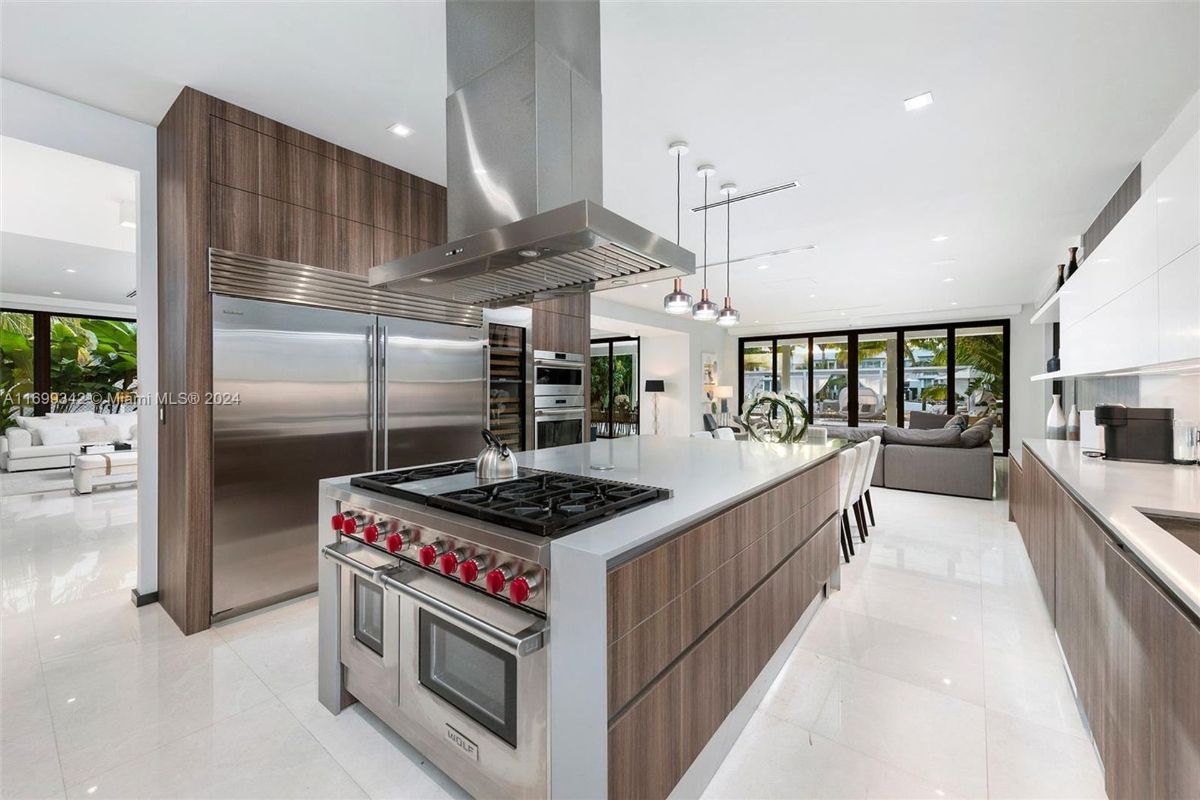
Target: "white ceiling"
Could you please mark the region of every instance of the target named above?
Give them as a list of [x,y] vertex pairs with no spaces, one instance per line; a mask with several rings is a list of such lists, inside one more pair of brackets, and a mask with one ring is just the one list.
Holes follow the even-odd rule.
[[97,303],[130,304],[126,296],[136,285],[136,230],[120,225],[120,203],[136,204],[135,174],[125,168],[7,137],[0,137],[0,293],[7,295],[31,295]]
[[[733,258],[814,242],[816,250],[733,267],[734,297],[746,323],[807,326],[825,318],[860,324],[894,313],[963,315],[1032,300],[1051,281],[1055,265],[1135,164],[1200,86],[1200,5],[1193,3],[699,3],[604,2],[603,11],[605,205],[662,234],[674,235],[674,165],[664,152],[671,139],[686,138],[694,148],[684,161],[685,206],[701,200],[694,167],[705,160],[717,165],[716,183],[733,180],[746,191],[796,178],[800,188],[733,207]],[[322,3],[9,3],[3,3],[3,76],[150,122],[157,122],[183,84],[194,86],[433,180],[444,181],[444,20],[440,2]],[[666,287],[615,289],[612,300],[656,308]],[[710,261],[724,259],[724,215],[710,219]],[[683,243],[700,253],[699,216],[685,212]],[[924,91],[934,92],[934,105],[909,114],[901,101]],[[709,272],[714,300],[724,295],[724,271]],[[395,120],[415,130],[407,140],[383,132]]]

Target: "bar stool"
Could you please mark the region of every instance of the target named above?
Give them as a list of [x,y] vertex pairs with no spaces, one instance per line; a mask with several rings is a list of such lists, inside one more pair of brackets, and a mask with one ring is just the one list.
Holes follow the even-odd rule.
[[841,547],[847,564],[854,553],[853,544],[851,538],[847,512],[854,485],[855,466],[858,456],[857,448],[841,450],[838,454],[839,520],[841,535]]

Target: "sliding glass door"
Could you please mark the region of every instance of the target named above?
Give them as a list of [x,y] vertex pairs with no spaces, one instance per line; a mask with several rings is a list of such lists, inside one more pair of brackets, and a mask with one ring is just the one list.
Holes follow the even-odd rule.
[[767,391],[786,391],[805,399],[815,426],[911,427],[914,410],[943,415],[964,412],[970,425],[986,417],[993,422],[993,451],[1007,453],[1007,413],[1004,400],[1008,365],[1007,320],[902,328],[821,332],[740,340],[739,408],[750,398]]
[[590,383],[591,439],[616,438],[638,434],[640,429],[640,339],[636,337],[618,338],[592,341]]

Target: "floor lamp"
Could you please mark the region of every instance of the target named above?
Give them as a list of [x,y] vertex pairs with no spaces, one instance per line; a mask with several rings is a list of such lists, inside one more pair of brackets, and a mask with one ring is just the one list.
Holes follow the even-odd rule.
[[729,427],[731,422],[729,411],[729,401],[733,396],[733,386],[717,386],[715,394],[716,398],[720,400],[720,404],[721,418],[720,423],[722,426]]
[[665,385],[663,380],[654,380],[649,379],[645,381],[644,391],[652,395],[653,415],[653,434],[659,435],[659,407],[658,402],[659,394],[665,392]]

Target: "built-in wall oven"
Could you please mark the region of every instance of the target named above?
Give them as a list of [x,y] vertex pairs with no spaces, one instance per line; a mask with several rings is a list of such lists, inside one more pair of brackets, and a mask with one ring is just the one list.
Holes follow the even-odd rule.
[[475,796],[545,797],[547,792],[547,651],[544,645],[545,621],[535,615],[348,539],[323,547],[323,553],[339,565],[340,608],[339,641],[346,690],[425,753],[447,753],[436,763]]
[[536,448],[543,448],[582,443],[584,439],[585,397],[584,377],[585,355],[547,351],[534,351],[535,384],[534,389],[534,444]]

